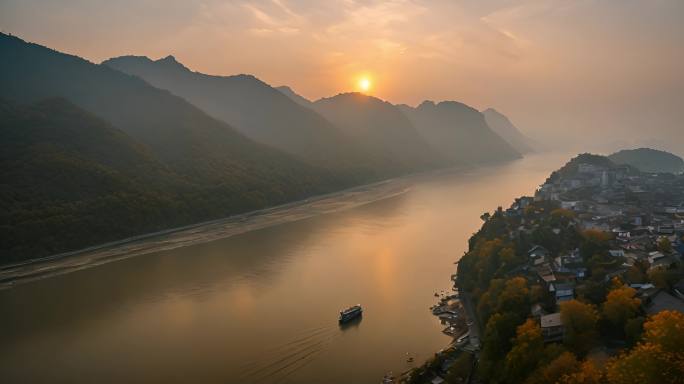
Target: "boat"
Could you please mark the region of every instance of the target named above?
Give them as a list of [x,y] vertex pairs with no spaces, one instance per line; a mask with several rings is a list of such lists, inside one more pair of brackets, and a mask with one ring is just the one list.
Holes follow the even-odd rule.
[[339,320],[340,323],[343,323],[349,321],[362,315],[363,310],[360,304],[355,305],[344,310],[340,311]]

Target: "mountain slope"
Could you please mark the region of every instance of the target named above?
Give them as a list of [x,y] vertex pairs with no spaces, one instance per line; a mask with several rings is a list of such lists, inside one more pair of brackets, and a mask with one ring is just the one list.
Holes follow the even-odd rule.
[[[65,175],[70,178],[54,180],[74,183],[61,187],[29,188],[40,181],[40,177],[14,173],[14,167],[24,166],[24,159],[43,159],[35,148],[51,148],[46,132],[36,131],[22,139],[34,148],[31,156],[26,155],[25,145],[11,137],[3,138],[4,184],[20,183],[17,191],[3,196],[3,216],[20,202],[23,194],[42,193],[28,204],[37,211],[30,214],[39,217],[41,209],[48,215],[61,209],[60,199],[66,196],[76,196],[68,204],[79,213],[69,218],[76,230],[71,236],[83,236],[83,242],[64,242],[55,235],[46,236],[49,246],[20,253],[23,259],[53,252],[71,250],[78,246],[96,244],[89,237],[89,220],[96,217],[108,223],[110,232],[103,230],[95,239],[115,240],[127,235],[217,218],[286,202],[348,186],[349,182],[265,145],[256,143],[235,131],[228,125],[209,116],[183,99],[153,87],[139,78],[0,33],[0,97],[21,103],[31,103],[47,98],[62,97],[126,134],[135,144],[112,143],[112,138],[102,137],[103,143],[97,144],[95,136],[89,144],[68,151],[65,162],[58,154],[59,162],[42,161],[31,166],[30,175]],[[39,116],[28,116],[26,121],[15,118],[20,111],[2,118],[3,130],[14,136],[13,130],[54,125],[70,129],[85,124],[88,128],[96,124],[74,120],[68,123],[42,122]],[[107,205],[112,199],[122,206],[129,201],[136,210],[118,209],[112,215],[99,216],[98,204]],[[120,162],[114,169],[145,170],[123,177],[110,169]],[[4,216],[2,224],[6,229],[18,225],[13,216]],[[67,136],[75,140],[89,133],[85,128]],[[149,190],[131,190],[131,184],[157,186]],[[88,203],[90,198],[81,192],[94,190],[97,203]],[[129,215],[145,223],[128,228]],[[80,167],[79,154],[91,158],[83,163],[87,171],[72,166]],[[154,213],[141,206],[143,199]],[[171,213],[159,207],[163,206],[172,206]],[[107,130],[100,129],[92,131],[105,135]],[[145,198],[130,197],[131,191]],[[103,192],[98,186],[111,187]],[[136,153],[132,148],[145,148]],[[22,238],[28,246],[30,238]]]
[[[57,52],[39,45],[27,43],[15,37],[0,34],[0,97],[23,102],[30,102],[56,96],[66,98],[82,108],[106,120],[136,139],[144,143],[165,163],[175,170],[194,180],[209,183],[239,183],[243,185],[266,186],[271,181],[281,187],[294,181],[302,181],[303,190],[307,190],[320,175],[314,176],[318,171],[280,152],[253,142],[237,132],[228,125],[209,116],[183,99],[153,87],[139,78],[124,74],[106,66],[96,65],[77,57]],[[301,174],[301,179],[288,180],[291,176]]]
[[625,164],[633,166],[643,172],[662,173],[675,173],[684,172],[684,160],[677,156],[668,152],[645,148],[641,148],[630,150],[621,150],[607,157],[617,164]]
[[0,249],[0,262],[14,261],[27,257],[61,252],[161,228],[160,223],[180,224],[189,213],[187,204],[170,204],[178,200],[172,191],[190,191],[193,187],[184,182],[153,157],[148,149],[125,134],[63,99],[49,99],[26,107],[0,99],[0,168],[3,178],[0,194],[0,213],[3,237]]
[[184,98],[216,118],[225,121],[253,140],[269,145],[299,157],[306,161],[336,170],[347,170],[348,175],[356,172],[361,179],[366,178],[367,167],[372,161],[371,156],[367,155],[335,126],[315,112],[298,104],[285,95],[255,77],[248,75],[226,76],[213,76],[191,71],[171,56],[154,61],[146,57],[125,56],[107,60],[103,64],[129,74],[140,77],[154,86],[164,89]]
[[313,108],[329,120],[343,129],[346,134],[354,138],[371,151],[390,163],[397,169],[420,170],[447,164],[444,158],[435,154],[433,150],[418,133],[411,123],[394,105],[376,98],[358,93],[345,93],[333,97],[321,99],[313,103]]
[[288,97],[295,102],[302,106],[309,108],[313,108],[313,102],[310,100],[300,95],[293,90],[288,86],[280,86],[274,88],[279,91]]
[[489,108],[482,112],[482,113],[488,126],[496,133],[510,144],[515,149],[522,154],[534,152],[533,144],[529,138],[527,137],[504,115],[492,108]]
[[404,105],[399,106],[400,110],[410,119],[423,137],[441,154],[452,161],[476,164],[510,160],[519,158],[520,154],[487,126],[483,115],[478,111],[464,104],[451,101],[444,101],[437,104],[430,101],[425,101],[415,108]]

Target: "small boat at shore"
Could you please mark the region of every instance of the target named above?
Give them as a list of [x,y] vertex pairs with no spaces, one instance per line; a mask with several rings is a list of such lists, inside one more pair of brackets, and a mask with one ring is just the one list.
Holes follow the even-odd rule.
[[341,323],[347,322],[358,317],[362,315],[363,310],[360,304],[355,305],[344,310],[340,311],[339,320],[340,324]]

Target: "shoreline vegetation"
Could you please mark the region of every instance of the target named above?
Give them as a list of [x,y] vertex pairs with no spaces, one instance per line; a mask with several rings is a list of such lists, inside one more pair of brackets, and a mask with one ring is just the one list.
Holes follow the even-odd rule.
[[457,263],[457,273],[451,277],[461,304],[440,299],[440,308],[449,306],[459,308],[455,321],[468,322],[470,336],[454,335],[454,342],[419,367],[404,373],[399,380],[405,383],[561,383],[566,384],[679,383],[684,373],[684,271],[682,261],[684,246],[684,175],[643,173],[631,166],[619,165],[602,156],[581,154],[551,175],[532,197],[519,197],[509,208],[482,215],[483,225],[470,239],[468,250]]
[[0,290],[10,288],[18,284],[67,273],[133,257],[226,238],[244,233],[269,227],[345,210],[404,194],[410,187],[411,182],[419,178],[448,173],[466,172],[475,169],[485,169],[496,164],[474,166],[459,166],[415,173],[399,177],[353,187],[284,204],[217,219],[131,237],[78,250],[20,262],[0,265]]

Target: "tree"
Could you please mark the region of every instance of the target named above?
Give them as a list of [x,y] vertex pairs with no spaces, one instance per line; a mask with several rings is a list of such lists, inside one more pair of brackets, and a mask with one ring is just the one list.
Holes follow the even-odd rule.
[[582,232],[582,240],[580,246],[580,251],[586,261],[596,255],[604,255],[609,250],[609,242],[612,237],[609,233],[598,230],[589,229]]
[[511,312],[497,313],[492,315],[487,323],[483,340],[482,351],[478,371],[481,377],[490,382],[498,382],[503,370],[503,365],[504,359],[511,347],[511,341],[515,335],[517,326],[522,322],[519,316]]
[[667,310],[658,313],[650,318],[644,325],[644,333],[643,338],[646,343],[659,344],[665,351],[680,354],[684,353],[684,315],[680,312]]
[[516,277],[506,281],[504,288],[498,297],[497,304],[497,312],[513,312],[519,315],[523,318],[529,313],[530,305],[529,301],[530,293],[527,284],[527,280],[521,277]]
[[513,342],[513,347],[506,357],[505,364],[505,376],[509,382],[521,382],[534,370],[542,356],[544,351],[544,342],[540,328],[536,321],[529,319],[516,329],[516,337]]
[[630,347],[636,345],[639,340],[641,339],[643,331],[643,325],[645,321],[644,317],[637,317],[631,319],[627,321],[624,327],[625,334],[627,342]]
[[611,290],[608,294],[605,302],[602,307],[602,314],[608,321],[618,329],[623,330],[628,320],[634,318],[637,314],[641,303],[641,299],[635,298],[636,290],[627,286],[621,286],[621,287]]
[[684,363],[681,358],[677,358],[674,354],[665,353],[660,345],[645,343],[637,346],[627,354],[623,355],[612,361],[607,365],[607,377],[610,384],[640,384],[647,383],[670,384],[680,383],[684,373]]
[[665,254],[670,254],[673,250],[672,245],[670,241],[667,237],[663,237],[658,241],[657,246],[659,251]]
[[568,374],[563,375],[557,383],[560,384],[599,384],[603,382],[603,372],[590,360],[585,360],[580,366],[578,371]]
[[464,352],[459,355],[451,366],[445,378],[446,382],[450,384],[454,384],[465,383],[470,373],[473,366],[473,355],[466,352]]
[[590,304],[586,304],[576,300],[571,300],[560,304],[561,319],[565,328],[564,343],[570,350],[582,356],[590,350],[598,337],[598,333],[596,329],[597,323],[599,316],[594,306]]
[[588,301],[597,305],[605,301],[607,293],[607,289],[603,281],[599,281],[587,280],[582,286],[577,288],[578,295],[584,300]]
[[664,383],[662,384],[680,383],[684,373],[684,314],[674,311],[663,311],[648,319],[644,325],[644,332],[642,338],[642,342],[633,349],[611,360],[607,366],[607,377],[610,384]]
[[668,269],[660,267],[659,268],[655,268],[648,272],[648,277],[651,282],[659,288],[664,289],[671,289],[674,284],[678,281],[679,277],[679,273],[675,270]]
[[559,356],[547,365],[543,366],[530,376],[525,382],[527,384],[536,384],[557,383],[563,376],[571,375],[580,369],[580,364],[575,355],[569,352],[564,352]]

